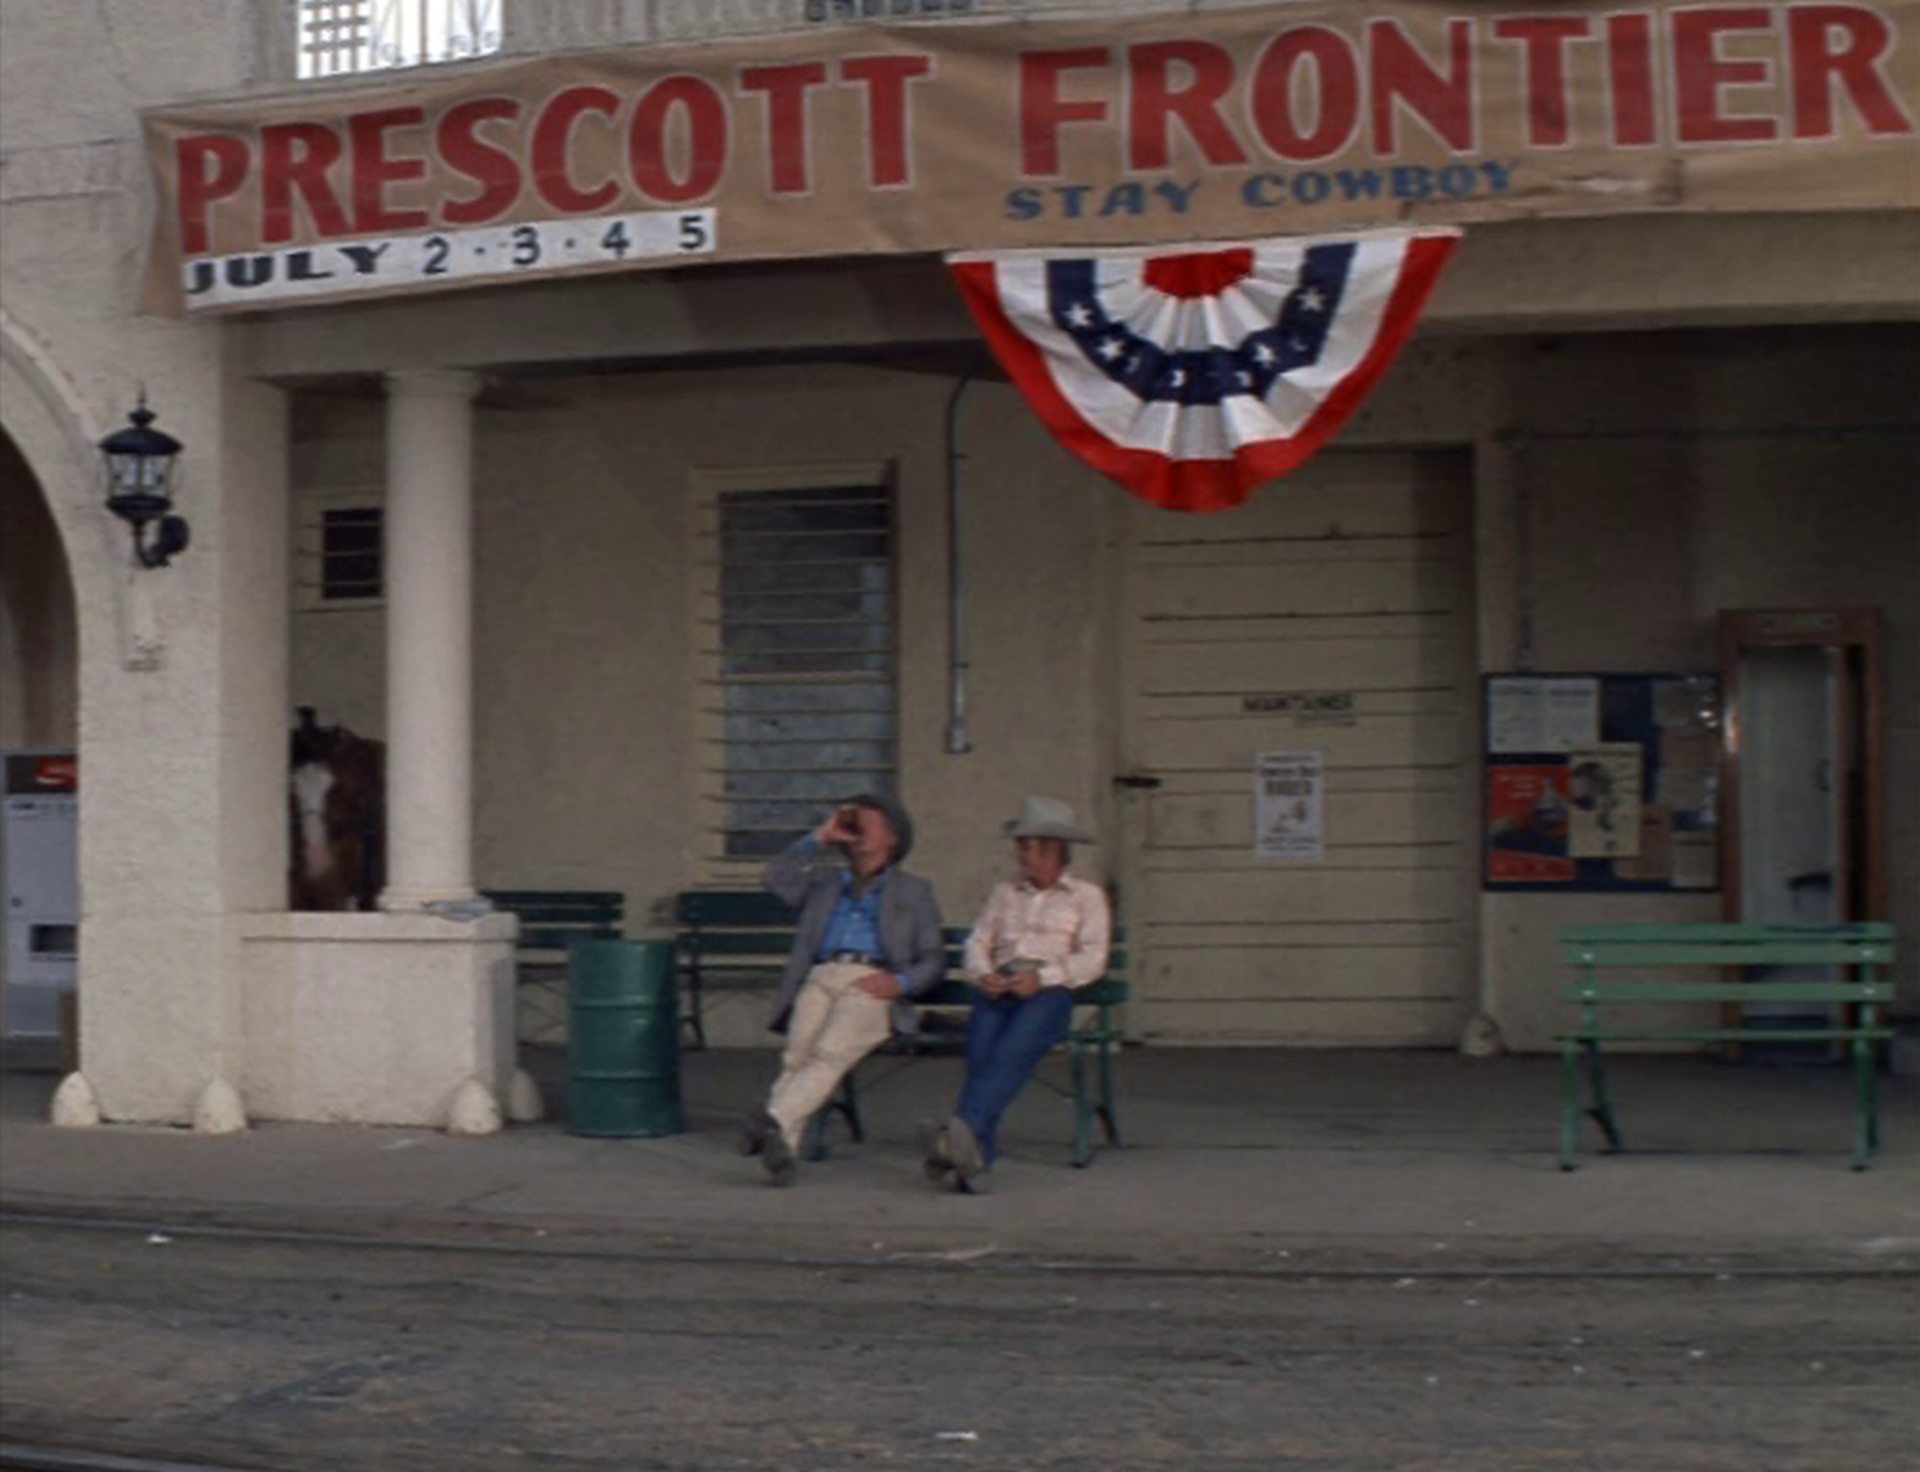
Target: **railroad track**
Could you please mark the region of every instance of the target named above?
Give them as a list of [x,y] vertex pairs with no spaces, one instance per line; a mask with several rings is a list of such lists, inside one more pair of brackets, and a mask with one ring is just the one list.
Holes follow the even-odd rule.
[[260,1472],[260,1469],[196,1461],[159,1460],[70,1449],[0,1443],[0,1472]]
[[874,1253],[819,1254],[590,1247],[531,1241],[490,1241],[173,1221],[160,1218],[40,1213],[0,1207],[0,1228],[162,1236],[174,1239],[403,1253],[616,1264],[916,1271],[944,1268],[976,1274],[1074,1276],[1203,1281],[1264,1280],[1596,1280],[1865,1279],[1920,1277],[1920,1257],[1904,1255],[1873,1262],[1762,1263],[1706,1259],[1613,1264],[1459,1262],[1447,1264],[1398,1260],[1361,1264],[1320,1262],[1308,1257],[1271,1263],[1219,1265],[909,1251]]

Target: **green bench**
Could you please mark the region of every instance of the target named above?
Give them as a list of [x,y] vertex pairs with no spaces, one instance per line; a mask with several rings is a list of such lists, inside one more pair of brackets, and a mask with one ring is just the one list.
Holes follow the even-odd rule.
[[[690,1031],[703,1047],[702,1002],[708,990],[753,990],[771,994],[794,940],[794,914],[781,900],[765,891],[697,890],[683,892],[676,901],[677,947]],[[1123,1037],[1115,1010],[1128,999],[1123,927],[1114,927],[1106,976],[1075,991],[1076,1022],[1066,1041],[1070,1081],[1065,1089],[1042,1077],[1038,1081],[1071,1101],[1074,1111],[1073,1164],[1083,1168],[1094,1158],[1096,1128],[1110,1144],[1119,1145],[1113,1055]],[[828,1118],[839,1113],[856,1142],[865,1138],[859,1097],[909,1064],[930,1057],[963,1055],[965,1031],[931,1009],[972,1007],[977,993],[961,976],[967,927],[945,929],[946,978],[915,999],[923,1024],[921,1032],[892,1038],[870,1057],[885,1062],[877,1074],[868,1063],[849,1072],[833,1100],[811,1121],[803,1153],[811,1161],[825,1157]],[[871,1075],[864,1086],[858,1081],[864,1071]]]
[[[521,922],[515,950],[515,981],[520,998],[538,997],[541,987],[554,994],[567,977],[567,950],[577,940],[622,938],[624,922],[624,897],[620,892],[549,890],[498,890],[481,892],[496,910],[515,914]],[[566,1005],[556,994],[544,1009],[536,1004],[531,1009],[548,1030],[566,1031]]]
[[[1855,1078],[1856,1114],[1853,1168],[1865,1170],[1879,1142],[1875,1046],[1891,1040],[1892,1029],[1879,1020],[1893,999],[1892,985],[1875,974],[1893,961],[1895,933],[1891,924],[1860,923],[1840,925],[1614,925],[1567,930],[1561,937],[1561,962],[1580,969],[1581,979],[1566,996],[1580,1008],[1578,1027],[1557,1037],[1563,1053],[1563,1099],[1560,1150],[1560,1168],[1572,1171],[1581,1114],[1580,1065],[1585,1062],[1590,1100],[1583,1111],[1600,1127],[1611,1153],[1624,1148],[1605,1086],[1604,1045],[1622,1042],[1717,1044],[1830,1042],[1848,1047]],[[1841,981],[1757,980],[1676,981],[1612,980],[1611,973],[1673,967],[1710,967],[1719,970],[1785,966],[1853,968],[1858,979]],[[1718,1006],[1721,1020],[1713,1026],[1655,1026],[1618,1018],[1617,1009],[1667,1005]],[[1770,1026],[1765,1019],[1741,1018],[1739,1008],[1784,1003],[1826,1008],[1827,1022]]]

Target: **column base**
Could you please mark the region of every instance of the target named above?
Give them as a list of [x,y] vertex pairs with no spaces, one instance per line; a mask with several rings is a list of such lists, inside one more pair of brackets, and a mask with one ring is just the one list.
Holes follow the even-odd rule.
[[255,1119],[445,1127],[464,1088],[470,1083],[497,1102],[509,1089],[514,1065],[512,944],[518,922],[508,913],[461,920],[428,913],[266,914],[247,918],[240,938],[245,990],[245,1096]]
[[458,1136],[483,1136],[498,1133],[504,1123],[496,1093],[476,1078],[469,1078],[455,1092],[446,1123],[446,1133]]
[[96,1094],[90,1082],[80,1072],[72,1072],[65,1077],[57,1088],[51,1102],[49,1116],[52,1124],[59,1127],[82,1128],[98,1126],[103,1122]]
[[206,1086],[196,1103],[192,1128],[198,1133],[216,1135],[244,1133],[250,1125],[240,1094],[225,1080],[215,1079]]

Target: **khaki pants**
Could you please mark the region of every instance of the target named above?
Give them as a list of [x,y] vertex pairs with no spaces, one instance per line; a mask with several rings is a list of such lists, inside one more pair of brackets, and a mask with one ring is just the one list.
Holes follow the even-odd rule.
[[841,1080],[859,1061],[888,1038],[891,1031],[891,1003],[868,995],[855,985],[858,978],[880,968],[861,964],[830,963],[813,966],[793,1003],[781,1072],[771,1089],[767,1107],[790,1147],[798,1152],[803,1132],[810,1117],[828,1102]]

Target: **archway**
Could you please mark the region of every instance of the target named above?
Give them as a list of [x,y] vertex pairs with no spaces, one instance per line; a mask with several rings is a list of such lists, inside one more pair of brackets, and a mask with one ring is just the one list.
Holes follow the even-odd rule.
[[77,737],[78,641],[76,602],[66,552],[37,478],[11,437],[0,428],[0,750],[33,749],[72,750]]
[[12,1065],[70,1070],[76,1029],[72,1002],[77,950],[78,900],[74,779],[78,732],[78,626],[76,598],[65,549],[41,485],[12,437],[0,429],[0,754],[5,795],[0,817],[0,1030]]

